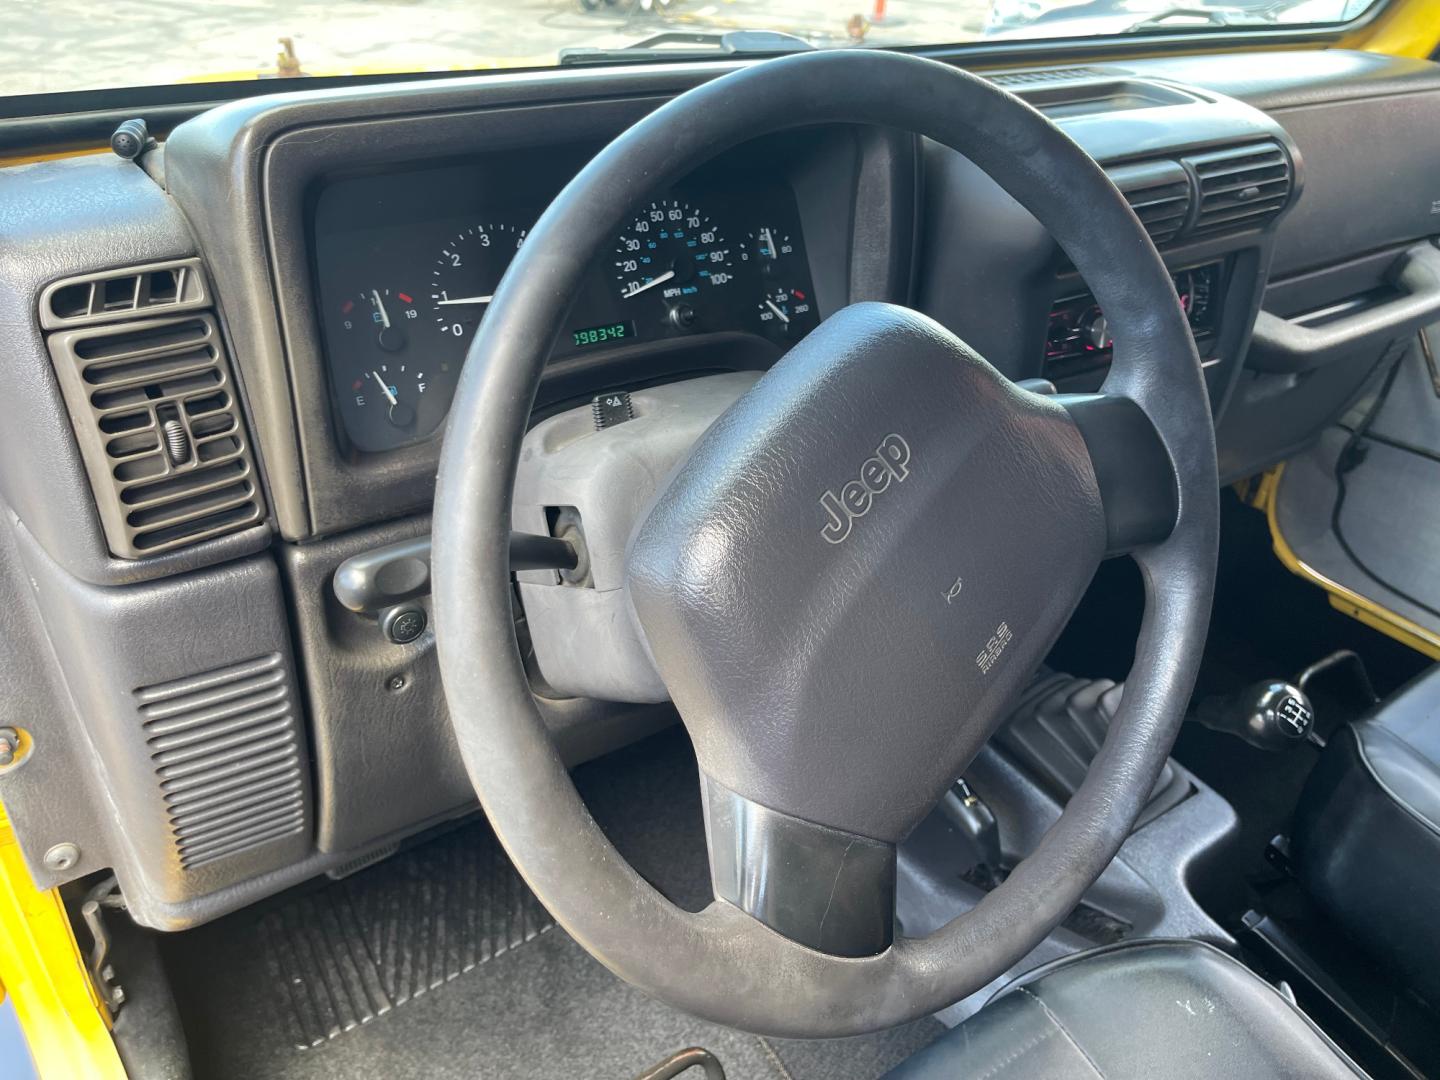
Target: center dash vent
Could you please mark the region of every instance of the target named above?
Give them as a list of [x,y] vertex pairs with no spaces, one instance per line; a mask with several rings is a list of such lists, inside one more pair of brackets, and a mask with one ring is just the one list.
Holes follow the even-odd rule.
[[231,532],[258,522],[263,516],[262,502],[217,323],[210,314],[199,314],[64,331],[50,335],[48,344],[80,444],[109,546],[117,556],[135,559]]
[[282,655],[273,653],[232,665],[136,690],[135,694],[143,729],[164,800],[180,864],[188,870],[300,832],[306,827],[307,794],[288,670]]
[[1190,212],[1192,192],[1189,176],[1184,167],[1176,161],[1160,160],[1107,168],[1108,175],[1124,196],[1157,246],[1173,239],[1185,224]]
[[1199,205],[1192,233],[1204,234],[1258,227],[1280,213],[1290,199],[1292,180],[1289,159],[1278,144],[1266,141],[1191,156],[1185,159],[1196,175],[1199,186]]

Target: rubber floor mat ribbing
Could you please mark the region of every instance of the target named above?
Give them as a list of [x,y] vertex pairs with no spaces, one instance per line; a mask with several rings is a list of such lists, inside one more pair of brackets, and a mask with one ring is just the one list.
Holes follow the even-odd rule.
[[262,950],[275,1001],[281,1002],[293,1044],[299,1049],[317,1047],[439,987],[554,927],[553,919],[525,885],[486,827],[464,827],[336,883],[289,899],[260,916],[252,942]]
[[[682,1046],[702,1045],[717,1053],[731,1080],[874,1080],[943,1030],[933,1019],[879,1035],[839,1040],[763,1040],[696,1019],[653,999],[615,977],[557,927],[520,879],[484,820],[473,820],[336,882],[316,882],[193,930],[160,937],[198,1080],[572,1080],[628,1080]],[[598,821],[629,860],[672,899],[696,910],[709,900],[709,879],[694,759],[678,730],[576,770],[577,784]]]

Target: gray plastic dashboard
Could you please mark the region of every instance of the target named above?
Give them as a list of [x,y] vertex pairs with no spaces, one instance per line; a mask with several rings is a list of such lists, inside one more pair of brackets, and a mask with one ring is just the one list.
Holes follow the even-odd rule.
[[[434,439],[378,455],[354,454],[337,438],[316,316],[308,215],[314,186],[328,176],[602,140],[676,93],[725,71],[726,64],[513,75],[282,95],[223,105],[176,129],[164,150],[164,187],[138,167],[104,156],[0,170],[0,367],[11,397],[0,435],[0,664],[9,674],[4,720],[29,732],[34,744],[19,766],[0,771],[0,791],[39,884],[54,884],[112,866],[141,922],[170,929],[203,921],[315,874],[360,860],[473,805],[448,729],[430,633],[399,647],[335,600],[329,581],[344,558],[425,533],[438,444]],[[1313,378],[1274,382],[1245,364],[1256,311],[1292,316],[1381,286],[1395,252],[1440,230],[1433,208],[1440,156],[1433,134],[1440,82],[1435,65],[1339,53],[1270,54],[1263,75],[1249,62],[1197,56],[1102,65],[1012,85],[1049,109],[1107,167],[1186,159],[1232,145],[1272,139],[1291,163],[1293,191],[1281,213],[1250,229],[1178,237],[1162,249],[1173,269],[1223,262],[1223,300],[1208,377],[1231,476],[1281,457],[1359,389],[1382,351],[1379,343]],[[264,523],[140,560],[118,558],[108,549],[84,463],[36,313],[44,288],[71,276],[197,256],[207,272],[264,498]],[[1043,375],[1048,314],[1056,301],[1084,290],[1039,226],[963,159],[884,130],[840,129],[806,133],[804,150],[781,163],[800,204],[822,315],[858,298],[910,302],[947,324],[1015,379]],[[719,335],[680,347],[585,355],[555,366],[541,408],[562,408],[610,381],[639,384],[693,372],[763,367],[778,354]],[[571,758],[598,753],[671,718],[664,707],[618,709],[574,698],[545,703]],[[63,843],[79,849],[73,865],[47,868],[45,853]],[[191,760],[229,772],[201,772],[196,799],[183,771]]]

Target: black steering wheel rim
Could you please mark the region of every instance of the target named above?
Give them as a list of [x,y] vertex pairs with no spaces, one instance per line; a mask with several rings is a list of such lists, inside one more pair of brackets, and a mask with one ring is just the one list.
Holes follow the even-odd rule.
[[[451,412],[439,476],[434,521],[435,612],[441,669],[458,744],[484,810],[522,876],[565,929],[618,976],[681,1008],[731,1026],[779,1036],[838,1036],[885,1028],[940,1010],[990,981],[1027,952],[1074,907],[1126,838],[1174,741],[1194,679],[1213,592],[1219,513],[1213,429],[1198,356],[1162,261],[1133,213],[1096,163],[1050,121],[1013,96],[973,76],[932,61],[869,50],[813,53],[755,65],[694,89],[639,122],[603,150],[552,203],[515,259],[472,345]],[[601,833],[578,797],[532,698],[515,637],[507,552],[515,468],[539,378],[583,273],[637,197],[677,180],[725,149],[774,131],[825,123],[874,124],[910,130],[950,146],[975,162],[1050,229],[1121,333],[1104,392],[1136,403],[1153,425],[1174,470],[1179,512],[1168,538],[1133,552],[1147,591],[1134,668],[1118,715],[1085,783],[1034,852],[978,906],[924,939],[902,939],[877,956],[841,958],[790,941],[729,904],[718,902],[697,915],[674,907],[635,872]]]

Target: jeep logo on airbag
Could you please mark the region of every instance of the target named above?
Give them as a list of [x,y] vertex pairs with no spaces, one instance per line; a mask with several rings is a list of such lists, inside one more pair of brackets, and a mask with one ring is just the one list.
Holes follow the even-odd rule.
[[830,519],[821,529],[821,536],[830,544],[840,544],[850,535],[854,520],[864,516],[872,507],[875,497],[895,483],[903,482],[909,474],[910,448],[904,438],[897,433],[886,436],[876,448],[874,455],[862,462],[857,479],[849,480],[838,491],[826,490],[819,500]]

